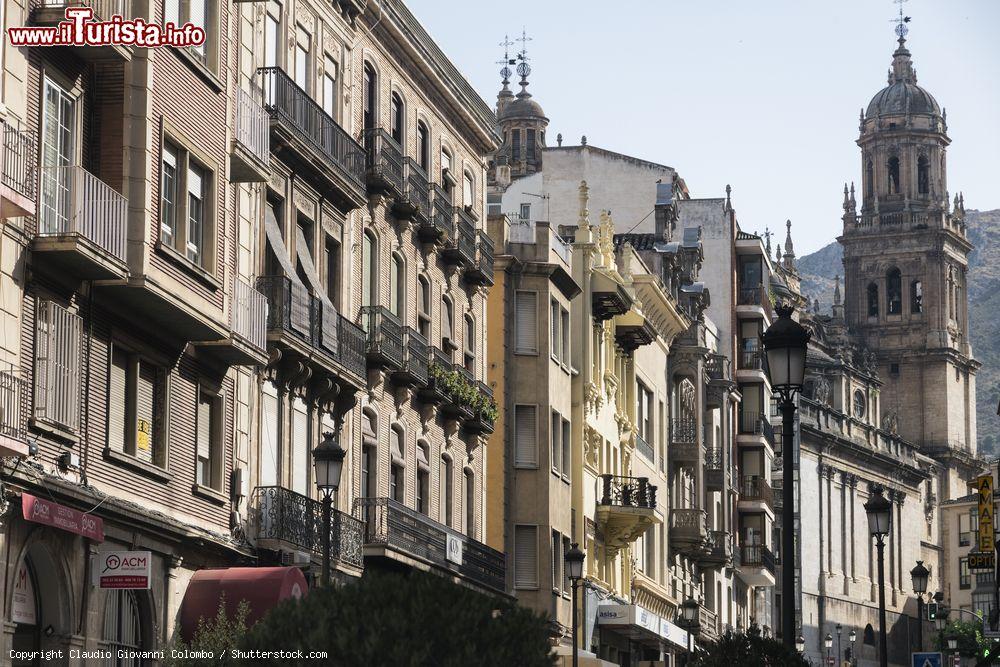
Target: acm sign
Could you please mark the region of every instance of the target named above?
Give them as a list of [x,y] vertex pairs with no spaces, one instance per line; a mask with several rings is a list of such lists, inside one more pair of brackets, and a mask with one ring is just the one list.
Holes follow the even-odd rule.
[[116,551],[100,553],[94,556],[93,569],[93,584],[99,588],[112,589],[149,589],[151,577],[151,551]]

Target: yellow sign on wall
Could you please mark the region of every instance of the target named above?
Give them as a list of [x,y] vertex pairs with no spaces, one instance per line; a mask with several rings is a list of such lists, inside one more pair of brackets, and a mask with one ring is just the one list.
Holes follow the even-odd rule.
[[994,538],[994,515],[993,482],[992,475],[987,474],[977,478],[978,499],[979,535],[979,552],[988,553],[995,551]]
[[147,452],[150,450],[151,433],[151,425],[149,421],[139,418],[137,420],[136,443],[137,450]]

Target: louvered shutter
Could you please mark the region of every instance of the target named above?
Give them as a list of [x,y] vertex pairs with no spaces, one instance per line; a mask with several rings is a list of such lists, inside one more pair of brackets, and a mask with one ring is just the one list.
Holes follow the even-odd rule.
[[213,486],[213,461],[211,444],[212,422],[211,416],[213,399],[208,394],[201,393],[198,400],[197,413],[197,445],[198,467],[198,483],[207,486]]
[[537,411],[535,406],[517,405],[515,409],[515,465],[528,466],[537,465]]
[[110,368],[109,388],[108,433],[108,446],[112,451],[123,452],[125,448],[126,420],[126,412],[127,408],[126,393],[128,366],[128,357],[124,352],[115,348],[112,353],[112,360]]
[[259,469],[260,487],[277,486],[278,464],[278,404],[277,391],[272,383],[264,383],[262,395],[262,418],[260,438],[261,443]]
[[515,570],[514,579],[515,588],[538,588],[538,562],[537,526],[516,525],[515,530],[515,542],[514,549],[515,553],[514,566]]
[[292,403],[292,490],[308,496],[308,417],[304,402],[296,397]]
[[154,450],[157,445],[156,438],[157,433],[154,428],[154,415],[157,369],[147,362],[139,361],[136,392],[135,456],[145,462],[154,463]]
[[537,353],[537,294],[533,292],[516,292],[515,299],[515,329],[516,333],[515,340],[515,352],[522,353]]

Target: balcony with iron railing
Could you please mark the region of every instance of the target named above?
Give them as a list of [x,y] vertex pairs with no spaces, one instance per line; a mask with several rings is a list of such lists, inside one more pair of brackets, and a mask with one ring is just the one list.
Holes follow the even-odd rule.
[[738,370],[761,371],[764,369],[764,356],[763,351],[756,340],[745,340],[742,348],[738,353]]
[[706,451],[705,455],[704,476],[706,489],[710,491],[723,491],[726,487],[726,474],[724,454],[720,448],[715,448]]
[[37,160],[37,145],[35,132],[31,130],[19,130],[13,125],[0,120],[0,138],[3,142],[0,155],[0,214],[3,219],[24,216],[32,216],[36,214]]
[[752,511],[761,511],[761,505],[765,505],[773,511],[773,506],[774,496],[773,491],[767,479],[762,476],[756,475],[744,475],[741,480],[739,503],[741,509]]
[[[133,18],[131,0],[41,0],[27,5],[34,6],[31,15],[31,24],[41,27],[57,27],[66,20],[66,8],[84,6],[93,9],[92,22],[110,21],[115,17],[121,17],[127,21]],[[131,47],[115,44],[109,39],[103,44],[91,44],[62,47],[75,54],[78,58],[90,62],[106,62],[111,61],[126,62],[130,60],[132,52]]]
[[423,514],[389,498],[357,498],[354,503],[355,514],[364,520],[364,558],[384,558],[410,564],[416,561],[428,569],[455,576],[468,585],[492,593],[505,592],[506,563],[504,554],[464,534],[437,522]]
[[669,539],[671,547],[678,553],[686,557],[699,558],[704,554],[707,548],[708,533],[707,528],[707,516],[705,510],[698,508],[676,508],[671,510],[670,517]]
[[362,308],[361,314],[363,326],[367,333],[367,356],[369,367],[386,369],[390,371],[396,371],[401,368],[403,360],[403,329],[397,317],[386,308],[382,306],[367,306]]
[[229,305],[229,335],[220,340],[202,341],[194,343],[200,351],[230,366],[264,365],[267,360],[267,322],[268,306],[267,297],[248,283],[235,277]]
[[668,450],[668,457],[673,461],[682,465],[696,464],[700,460],[702,445],[699,441],[697,419],[692,417],[676,417],[669,420],[669,428],[670,442]]
[[418,236],[422,242],[427,243],[440,244],[450,242],[453,231],[454,209],[451,196],[441,185],[432,182],[429,186],[431,201],[430,216],[418,228]]
[[234,182],[262,182],[268,180],[270,163],[269,116],[261,103],[262,91],[256,88],[248,90],[241,87],[236,89],[234,135],[230,155],[230,179]]
[[29,452],[27,425],[29,416],[27,407],[29,404],[28,387],[19,369],[14,367],[8,367],[0,372],[0,457],[28,456]]
[[455,225],[451,240],[444,248],[442,256],[446,263],[467,267],[473,266],[476,260],[476,236],[475,221],[472,215],[463,207],[454,207]]
[[475,385],[474,374],[461,364],[454,364],[447,380],[449,388],[441,405],[442,415],[446,418],[455,419],[463,422],[472,418],[475,413],[475,408],[472,403],[473,389]]
[[600,480],[599,496],[595,518],[605,534],[605,548],[614,552],[632,543],[650,527],[660,521],[655,512],[656,504],[656,486],[652,485],[647,477],[633,477],[602,474]]
[[492,286],[494,282],[493,272],[494,268],[494,245],[488,234],[483,230],[478,230],[477,235],[477,260],[465,269],[464,277],[469,284]]
[[758,410],[752,409],[742,409],[739,411],[738,428],[738,435],[747,435],[764,436],[764,424],[767,420],[764,414]]
[[439,405],[449,396],[445,390],[446,382],[445,374],[454,371],[453,357],[436,346],[429,346],[428,351],[428,380],[426,386],[418,390],[418,399],[422,402],[429,405]]
[[477,434],[489,434],[494,431],[497,414],[496,405],[493,399],[493,390],[481,380],[474,385],[478,391],[479,404],[473,412],[472,417],[463,422],[463,427],[468,433]]
[[402,359],[399,369],[392,374],[392,380],[398,386],[403,386],[424,388],[428,381],[428,373],[429,359],[428,355],[429,347],[425,339],[417,330],[410,327],[402,327]]
[[[282,487],[281,486],[254,487],[251,493],[248,506],[248,536],[258,549],[302,551],[308,553],[313,561],[321,562],[323,555],[323,531],[322,502]],[[362,543],[364,535],[364,524],[357,518],[334,508],[331,514],[330,541],[331,562],[356,570],[363,568]]]
[[401,197],[404,191],[404,162],[402,149],[390,133],[381,128],[369,128],[364,131],[364,145],[366,157],[366,181],[369,193],[382,193],[393,199]]
[[128,200],[95,175],[78,166],[43,167],[41,171],[41,192],[36,237],[33,243],[33,252],[45,260],[32,263],[36,270],[43,270],[80,279],[119,279],[129,275],[126,260],[126,244]]
[[302,173],[323,184],[328,193],[343,210],[350,210],[364,205],[367,200],[365,181],[366,160],[364,147],[359,144],[301,88],[280,67],[259,68],[264,108],[270,116],[271,141],[272,151],[281,156]]
[[[740,551],[740,573],[745,582],[754,585],[774,585],[775,561],[774,555],[768,547],[763,545],[742,545]],[[761,573],[762,577],[753,576]],[[755,570],[762,571],[757,573],[753,572]]]
[[762,286],[757,286],[753,287],[739,287],[737,295],[737,306],[759,307],[766,310],[769,305],[768,293],[766,288]]
[[413,221],[419,229],[427,223],[431,216],[431,194],[426,171],[413,159],[408,157],[403,159],[403,188],[402,195],[393,202],[393,212],[399,218]]

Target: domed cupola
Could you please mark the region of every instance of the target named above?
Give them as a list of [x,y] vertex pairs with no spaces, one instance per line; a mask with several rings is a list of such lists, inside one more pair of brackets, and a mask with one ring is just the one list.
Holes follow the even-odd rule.
[[917,84],[916,72],[911,61],[911,54],[905,45],[905,37],[898,40],[899,46],[893,54],[893,61],[888,77],[888,86],[877,93],[870,102],[865,113],[866,118],[894,115],[923,114],[941,115],[941,109],[933,96]]
[[[497,118],[503,144],[497,155],[503,155],[509,164],[512,178],[517,178],[539,172],[542,167],[542,154],[545,147],[545,132],[549,122],[541,106],[528,91],[528,77],[531,72],[526,51],[522,48],[515,59],[507,60],[508,64],[516,63],[516,72],[520,77],[520,91],[515,96],[508,87],[511,70],[506,66],[500,71],[503,77],[502,86],[497,102]],[[525,42],[530,40],[523,34],[519,41]]]

